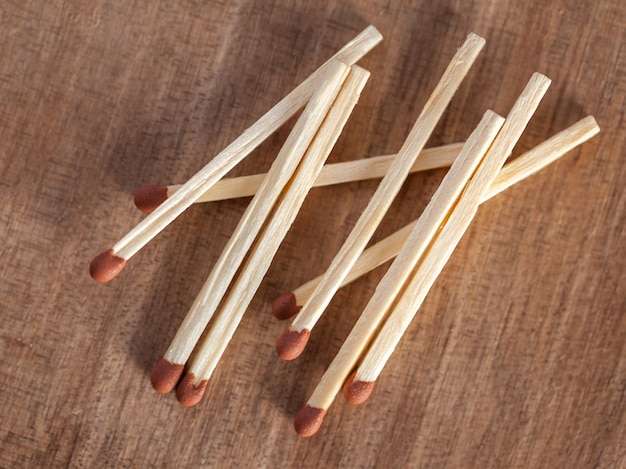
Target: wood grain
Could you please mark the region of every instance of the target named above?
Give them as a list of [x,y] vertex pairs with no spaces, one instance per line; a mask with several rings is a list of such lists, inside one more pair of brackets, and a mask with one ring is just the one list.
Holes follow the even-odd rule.
[[[626,234],[626,164],[626,10],[620,0],[501,2],[263,1],[93,2],[8,0],[0,8],[0,227],[2,264],[0,346],[0,467],[608,467],[626,466]],[[172,395],[161,396],[151,390],[148,373],[175,332],[243,212],[249,198],[193,206],[143,250],[117,279],[106,285],[96,284],[87,273],[88,260],[144,217],[133,208],[132,194],[141,184],[183,183],[328,57],[370,23],[386,37],[361,63],[373,75],[329,162],[396,152],[454,51],[470,30],[487,39],[487,45],[434,132],[428,146],[465,140],[487,108],[505,114],[532,73],[542,72],[554,81],[514,154],[519,154],[588,114],[595,115],[603,132],[570,155],[483,205],[381,376],[369,403],[356,408],[337,401],[316,437],[301,441],[294,433],[291,421],[332,359],[385,271],[383,267],[338,292],[301,358],[286,364],[274,354],[274,340],[285,326],[270,316],[273,297],[318,275],[327,267],[376,188],[375,180],[312,190],[211,380],[202,404],[184,410]],[[418,217],[444,175],[443,169],[410,176],[375,237],[374,242]],[[233,171],[232,176],[266,171],[290,129],[282,129]]]

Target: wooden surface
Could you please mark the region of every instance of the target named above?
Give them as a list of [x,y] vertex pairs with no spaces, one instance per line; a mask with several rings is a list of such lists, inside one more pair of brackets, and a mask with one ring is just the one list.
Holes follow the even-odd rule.
[[[225,1],[8,1],[0,4],[0,229],[2,262],[0,344],[0,467],[624,467],[626,463],[626,194],[626,121],[626,8],[621,0],[461,2]],[[488,43],[429,142],[431,146],[465,139],[488,107],[505,115],[534,70],[548,75],[554,82],[514,154],[519,154],[588,114],[595,114],[603,133],[555,164],[483,205],[380,378],[370,402],[355,408],[337,398],[317,436],[301,440],[292,429],[293,416],[308,397],[385,272],[383,267],[340,291],[314,331],[308,349],[296,362],[280,362],[273,343],[285,326],[269,315],[272,298],[323,272],[376,188],[372,180],[312,191],[209,384],[204,401],[195,408],[181,408],[173,395],[158,395],[150,388],[149,372],[170,341],[250,199],[210,203],[193,207],[131,260],[123,273],[109,284],[97,284],[87,275],[90,258],[113,244],[143,216],[132,205],[132,194],[142,183],[182,183],[368,23],[384,34],[384,42],[361,62],[373,75],[329,162],[396,152],[452,55],[470,30],[486,38]],[[410,176],[374,239],[379,239],[419,216],[445,172],[441,170]],[[232,172],[238,175],[266,171],[289,130],[284,128]]]

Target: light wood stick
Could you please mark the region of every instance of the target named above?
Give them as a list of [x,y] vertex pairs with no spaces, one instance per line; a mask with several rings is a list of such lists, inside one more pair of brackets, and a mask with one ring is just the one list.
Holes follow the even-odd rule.
[[[383,177],[395,155],[385,155],[325,165],[313,187],[318,187]],[[507,181],[507,172],[517,174],[517,178],[526,178],[570,150],[561,143],[566,141],[573,148],[579,144],[567,134],[570,130],[566,129],[560,134],[560,141],[551,139],[544,144],[553,146],[554,150],[546,146],[541,146],[544,153],[539,159],[524,163],[521,157],[506,165],[496,179],[489,193],[494,195],[509,187],[515,182]],[[197,203],[210,202],[254,195],[266,174],[253,175],[221,179],[198,199]],[[461,150],[464,143],[460,142],[423,150],[411,168],[410,173],[446,167],[450,166]],[[147,185],[142,187],[135,193],[135,203],[140,210],[149,213],[179,189],[180,185],[161,186],[155,185]],[[591,121],[580,120],[580,127],[571,126],[571,132],[579,134],[579,138],[585,138],[580,143],[592,137],[585,130],[585,126],[598,129],[594,119],[590,116]]]
[[199,346],[189,364],[187,373],[177,387],[176,391],[179,401],[184,405],[194,405],[200,400],[206,388],[207,382],[231,339],[283,239],[294,220],[305,198],[348,119],[369,76],[369,72],[354,65],[352,70],[333,106],[283,195],[273,215],[254,244],[236,280],[234,281],[215,321]]
[[[410,280],[402,286],[395,303],[381,331],[363,360],[360,371],[371,357],[379,366],[379,360],[391,353],[396,342],[415,314],[421,303],[408,301],[414,298],[423,298],[471,221],[480,203],[482,194],[492,183],[507,157],[511,152],[550,84],[550,80],[541,74],[535,73],[511,110],[501,130],[475,174],[467,185],[453,210],[415,269]],[[318,430],[329,407],[351,371],[371,340],[387,312],[377,312],[369,308],[368,304],[303,409],[298,412],[295,419],[296,431],[304,436],[310,436]],[[347,394],[354,403],[367,397],[369,382],[359,380],[358,375],[348,386]],[[395,275],[395,265],[404,263],[403,254],[410,254],[411,250],[404,251],[404,247],[381,282],[387,286],[386,277]],[[418,283],[428,288],[415,288]],[[371,353],[377,353],[377,361]],[[408,239],[413,238],[413,232]]]
[[[325,165],[313,187],[320,187],[337,184],[371,179],[382,178],[396,155],[384,155],[344,162]],[[196,203],[210,202],[254,195],[266,174],[252,175],[221,179],[198,199]],[[446,167],[450,166],[461,150],[463,143],[454,143],[423,150],[411,168],[410,173]],[[147,185],[139,188],[134,196],[135,206],[146,213],[151,212],[179,189],[180,185],[161,186],[155,185]]]
[[245,211],[236,228],[185,318],[163,358],[158,362],[152,374],[152,384],[158,392],[167,392],[171,391],[182,371],[184,365],[216,309],[266,220],[272,212],[284,188],[289,182],[327,115],[336,98],[349,71],[348,67],[340,62],[334,60],[327,70],[327,74],[318,90],[314,94],[279,152],[259,190]]
[[[221,178],[264,140],[296,113],[309,99],[324,77],[331,61],[329,60],[292,91],[185,183],[175,194],[157,208],[123,237],[110,249],[96,256],[90,264],[90,273],[95,280],[105,282],[115,277],[123,268],[129,259],[195,201],[201,195]],[[331,58],[352,65],[382,40],[382,36],[373,26],[369,26]]]
[[484,39],[474,34],[470,34],[465,42],[456,53],[437,86],[429,98],[408,137],[378,187],[369,203],[318,285],[314,293],[304,305],[289,327],[277,340],[276,349],[281,358],[289,360],[298,357],[306,345],[311,330],[365,247],[404,182],[413,163],[421,151],[452,97],[485,43]]
[[[483,195],[483,203],[520,181],[544,168],[565,154],[596,135],[601,130],[593,116],[587,116],[571,126],[561,131],[552,137],[526,152],[504,166],[487,192]],[[396,256],[417,222],[415,220],[389,236],[367,248],[361,255],[342,283],[342,287],[362,276]],[[311,295],[323,276],[318,276],[290,292],[280,295],[273,304],[272,313],[279,319],[287,319],[294,316]]]

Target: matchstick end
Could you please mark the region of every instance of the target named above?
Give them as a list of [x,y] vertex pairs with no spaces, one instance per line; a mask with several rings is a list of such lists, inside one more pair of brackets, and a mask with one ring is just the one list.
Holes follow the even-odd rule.
[[479,44],[484,45],[486,42],[485,38],[482,37],[476,34],[477,33],[470,32],[467,37],[467,40],[476,42]]
[[364,402],[369,398],[373,390],[375,382],[355,381],[354,380],[356,374],[356,370],[350,376],[343,387],[343,394],[347,402],[354,405],[362,404]]
[[313,407],[307,404],[299,410],[294,419],[294,428],[299,435],[303,437],[310,437],[318,431],[323,421],[326,411],[323,409]]
[[164,358],[161,358],[154,367],[151,373],[151,382],[154,389],[160,393],[167,393],[172,391],[176,386],[183,372],[184,364],[179,364],[173,363]]
[[296,315],[300,310],[302,306],[301,305],[297,305],[297,301],[294,292],[289,292],[283,294],[276,298],[272,304],[272,312],[273,316],[280,320],[285,320],[290,318]]
[[176,396],[179,402],[184,406],[194,406],[200,402],[207,388],[208,380],[202,380],[197,386],[194,384],[195,380],[195,376],[193,372],[188,372],[176,387]]
[[134,193],[134,203],[138,209],[146,213],[150,213],[153,211],[168,198],[168,189],[166,186],[154,185],[143,185]]
[[310,331],[306,328],[299,332],[289,328],[281,334],[276,343],[276,353],[284,360],[292,360],[298,357],[304,349],[310,337]]
[[125,259],[115,255],[113,249],[103,252],[98,255],[91,261],[89,269],[91,277],[98,282],[107,282],[117,276],[124,267],[126,263]]

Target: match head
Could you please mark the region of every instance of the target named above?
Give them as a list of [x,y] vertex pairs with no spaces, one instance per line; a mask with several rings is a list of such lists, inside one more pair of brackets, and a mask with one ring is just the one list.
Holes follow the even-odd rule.
[[195,374],[189,371],[178,384],[176,387],[176,396],[179,402],[184,406],[194,406],[200,402],[206,390],[208,380],[202,380],[196,387],[195,382]]
[[107,282],[116,277],[126,264],[126,259],[119,257],[115,255],[113,249],[109,249],[108,251],[104,251],[98,255],[91,261],[89,269],[91,277],[98,282]]
[[326,411],[323,409],[312,407],[308,404],[299,410],[294,419],[294,428],[299,435],[303,437],[310,437],[318,431],[323,421]]
[[356,374],[356,370],[350,376],[344,385],[342,390],[345,398],[348,403],[355,405],[361,404],[369,398],[373,390],[375,382],[355,381],[354,380]]
[[307,328],[299,332],[289,328],[283,332],[276,342],[276,353],[284,360],[292,360],[298,357],[304,349],[310,337],[310,332]]
[[173,391],[183,372],[184,364],[179,364],[173,363],[164,358],[161,358],[154,367],[151,373],[151,382],[154,389],[160,393],[167,393]]
[[294,292],[289,292],[281,295],[275,299],[272,305],[272,313],[277,319],[281,320],[285,320],[290,318],[294,316],[299,312],[302,307],[301,305],[297,305],[297,301]]
[[153,185],[143,185],[134,193],[134,203],[138,209],[146,213],[150,213],[153,211],[168,198],[168,190],[167,186]]

